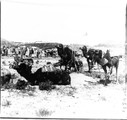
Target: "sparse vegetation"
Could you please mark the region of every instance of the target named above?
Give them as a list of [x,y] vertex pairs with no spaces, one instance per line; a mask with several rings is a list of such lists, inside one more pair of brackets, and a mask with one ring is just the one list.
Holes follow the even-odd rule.
[[38,114],[40,115],[38,116],[50,116],[52,113],[52,111],[48,111],[47,109],[40,109]]
[[36,87],[29,85],[28,85],[25,90],[29,92],[29,91],[34,92],[35,92],[36,88]]
[[49,81],[43,82],[42,81],[39,85],[39,89],[42,90],[48,90],[48,91],[52,89],[52,82],[48,80]]
[[16,85],[12,83],[8,83],[4,84],[1,88],[4,89],[16,89]]
[[28,84],[26,81],[23,81],[19,79],[16,84],[16,89],[22,90],[26,88]]
[[28,92],[28,96],[33,96],[31,97],[35,96],[33,92]]
[[7,107],[9,107],[11,104],[12,103],[8,100],[3,100],[2,102],[2,106]]
[[[104,78],[103,71],[99,72],[95,69],[90,73],[89,73],[85,71],[87,66],[88,65],[84,63],[83,68],[85,69],[80,73],[72,73],[71,75],[72,80],[73,84],[71,85],[63,86],[65,85],[55,85],[54,87],[50,81],[40,83],[39,87],[37,86],[26,85],[23,89],[17,90],[15,84],[9,83],[8,83],[1,87],[5,89],[1,92],[1,93],[3,101],[1,105],[2,109],[1,109],[3,116],[16,117],[22,116],[25,117],[40,117],[38,118],[44,117],[48,118],[49,117],[57,117],[57,115],[65,115],[65,116],[70,113],[74,118],[78,114],[80,114],[81,109],[79,108],[83,108],[85,110],[82,112],[86,113],[86,114],[81,114],[84,118],[89,111],[90,115],[92,115],[97,112],[102,112],[102,108],[106,110],[110,107],[110,110],[105,112],[104,114],[108,115],[107,114],[111,113],[111,110],[116,112],[112,114],[114,115],[118,115],[117,112],[121,114],[121,110],[119,109],[122,102],[121,101],[123,96],[121,95],[122,91],[122,86],[124,82],[125,77],[121,71],[118,76],[119,84],[117,85],[115,81],[116,76],[113,74],[110,79],[111,79],[111,83],[106,87],[102,85],[97,82],[98,80],[102,80],[99,82],[104,82]],[[40,62],[38,63],[38,67],[37,64],[33,65],[33,69],[37,68],[44,64],[45,62],[42,62],[45,60],[46,62],[48,61],[56,61],[59,59],[53,58],[43,58],[45,59]],[[81,59],[83,62],[87,60],[85,58]],[[14,107],[18,108],[16,111]],[[121,64],[124,61],[120,61]],[[120,65],[120,71],[122,67]],[[116,109],[114,110],[114,105]],[[72,77],[72,74],[75,75]],[[86,78],[90,78],[89,80]],[[52,107],[50,110],[50,106]],[[12,91],[8,91],[11,90],[12,88]],[[8,110],[9,108],[10,112]]]
[[62,87],[54,89],[61,94],[63,95],[72,96],[76,93],[77,88],[75,87],[70,86],[66,87],[64,86]]

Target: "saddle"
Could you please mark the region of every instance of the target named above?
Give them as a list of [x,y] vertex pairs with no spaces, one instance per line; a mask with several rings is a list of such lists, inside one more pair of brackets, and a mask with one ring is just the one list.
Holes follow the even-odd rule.
[[104,65],[108,63],[112,65],[112,61],[109,50],[108,51],[107,49],[106,54],[104,54],[103,58],[101,60],[101,64]]
[[100,65],[102,65],[102,66],[108,63],[109,62],[106,58],[102,58],[100,61]]

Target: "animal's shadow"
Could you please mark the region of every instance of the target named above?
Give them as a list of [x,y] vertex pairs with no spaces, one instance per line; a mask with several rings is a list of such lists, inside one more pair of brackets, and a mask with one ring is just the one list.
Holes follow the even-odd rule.
[[104,74],[103,72],[95,71],[90,71],[92,72],[87,71],[83,71],[81,72],[87,76],[94,78],[102,78],[100,77],[105,75]]
[[106,86],[111,83],[111,80],[107,79],[106,80],[102,79],[101,79],[96,83],[101,84],[102,84]]
[[84,73],[85,75],[93,78],[94,79],[98,78],[96,79],[98,79],[97,82],[99,84],[107,85],[113,82],[112,81],[110,78],[106,79],[105,80],[104,74],[105,76],[104,72],[94,71],[88,72],[90,71],[83,71],[83,75]]

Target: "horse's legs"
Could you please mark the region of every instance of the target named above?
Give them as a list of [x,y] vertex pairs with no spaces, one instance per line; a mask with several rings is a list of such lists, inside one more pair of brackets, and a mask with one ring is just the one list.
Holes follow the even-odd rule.
[[114,66],[110,67],[110,76],[112,73],[113,67]]
[[116,68],[116,81],[118,84],[118,80],[117,76],[118,72],[118,68]]
[[108,78],[107,73],[106,65],[105,65],[103,66],[102,67],[105,73],[105,80],[104,85],[107,86],[107,81],[106,83],[107,79],[107,76]]
[[98,63],[97,64],[98,69],[99,71],[99,75],[100,73],[100,68]]
[[75,61],[76,70],[79,71],[79,66],[78,61]]
[[118,61],[115,67],[116,67],[116,81],[118,84],[118,77],[117,79],[118,75],[118,72],[119,60]]

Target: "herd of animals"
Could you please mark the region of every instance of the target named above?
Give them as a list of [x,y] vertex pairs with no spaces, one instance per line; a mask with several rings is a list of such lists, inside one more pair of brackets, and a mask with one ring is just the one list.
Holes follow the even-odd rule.
[[[110,74],[111,76],[112,72],[114,66],[116,70],[116,80],[118,83],[117,76],[118,72],[119,60],[122,56],[120,55],[116,56],[112,56],[110,55],[110,51],[108,50],[107,49],[106,54],[104,51],[97,49],[88,48],[87,46],[82,46],[84,47],[78,48],[82,50],[83,55],[86,59],[88,64],[88,72],[92,73],[91,72],[92,67],[93,68],[96,63],[101,66],[105,73],[105,78],[106,76],[105,80],[106,79],[104,84],[107,85],[106,81],[109,76],[108,75],[107,66],[110,70]],[[70,50],[68,46],[64,47],[62,46],[64,45],[59,45],[55,47],[57,47],[58,54],[61,58],[60,63],[60,65],[65,65],[65,71],[67,70],[67,66],[70,71],[71,67],[74,67],[76,71],[77,69],[79,72],[79,68],[83,65],[82,62],[83,61],[77,60],[75,59],[75,55],[73,51],[71,49]]]
[[[11,68],[16,70],[19,74],[25,78],[30,85],[39,85],[43,82],[47,82],[48,81],[52,82],[52,84],[63,85],[67,85],[71,84],[71,81],[70,72],[72,72],[72,68],[73,68],[75,72],[81,70],[79,69],[83,67],[83,63],[80,59],[76,59],[76,55],[74,51],[67,46],[63,46],[63,44],[60,44],[55,46],[57,50],[58,55],[60,58],[60,60],[59,61],[55,63],[47,62],[47,64],[42,67],[38,68],[33,74],[32,70],[32,66],[34,62],[32,58],[22,58],[17,55],[14,58],[14,63],[10,65]],[[92,73],[92,69],[96,63],[97,64],[100,65],[104,71],[105,75],[105,80],[104,85],[107,85],[107,79],[109,79],[109,77],[107,68],[108,66],[109,70],[110,75],[112,74],[112,70],[114,66],[116,70],[116,80],[118,83],[117,76],[118,72],[117,74],[119,63],[119,59],[123,56],[112,56],[111,57],[110,52],[108,49],[104,54],[104,51],[97,49],[88,48],[87,46],[82,46],[84,47],[79,48],[82,52],[84,57],[86,58],[88,65],[88,72]],[[7,79],[7,77],[4,77],[4,79]],[[63,69],[63,65],[64,67],[66,69]],[[22,82],[20,81],[21,82],[20,85],[22,85]],[[6,81],[10,81],[8,80],[3,80]],[[58,68],[59,67],[61,68]]]

